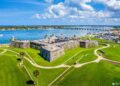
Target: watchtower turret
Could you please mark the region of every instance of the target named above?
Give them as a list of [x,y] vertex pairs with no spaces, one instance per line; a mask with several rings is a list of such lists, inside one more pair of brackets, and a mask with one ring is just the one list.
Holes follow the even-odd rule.
[[17,39],[13,36],[12,35],[11,41],[15,41]]

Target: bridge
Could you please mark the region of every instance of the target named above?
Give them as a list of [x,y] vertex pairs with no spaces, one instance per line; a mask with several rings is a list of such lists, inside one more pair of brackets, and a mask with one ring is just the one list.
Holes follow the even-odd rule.
[[61,28],[55,28],[58,29],[64,29],[77,30],[93,30],[104,31],[108,31],[114,28],[112,27],[114,26],[104,26],[96,25],[98,26],[92,25],[94,26],[90,25],[82,25],[80,26],[64,26]]
[[65,29],[78,30],[94,30],[103,31],[107,31],[115,27],[120,27],[120,26],[106,25],[29,25],[31,26],[27,25],[29,26],[0,26],[0,29]]

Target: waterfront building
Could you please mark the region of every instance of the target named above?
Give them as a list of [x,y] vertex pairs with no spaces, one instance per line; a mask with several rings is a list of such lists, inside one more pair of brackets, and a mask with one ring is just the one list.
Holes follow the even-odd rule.
[[118,43],[116,41],[120,42],[119,41],[118,39],[120,38],[120,33],[117,31],[110,31],[112,32],[107,32],[100,34],[99,34],[96,36],[94,37],[99,38],[106,40],[112,41]]
[[40,49],[40,55],[46,60],[50,61],[50,62],[56,59],[57,58],[58,58],[63,55],[65,54],[64,49],[64,48],[53,45],[48,45],[46,46],[42,46]]

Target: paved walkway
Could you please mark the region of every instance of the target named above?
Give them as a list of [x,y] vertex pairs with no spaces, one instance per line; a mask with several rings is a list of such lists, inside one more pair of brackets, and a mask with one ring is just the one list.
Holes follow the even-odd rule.
[[0,55],[1,55],[7,52],[7,50],[5,48],[1,53],[0,51]]
[[[24,59],[28,61],[29,63],[30,61],[30,65],[31,63],[34,67],[46,69],[53,69],[60,68],[64,68],[71,67],[69,65],[63,64],[56,66],[42,66],[37,64],[30,56],[30,54],[28,59],[28,57],[24,57]],[[14,52],[16,51],[6,49],[6,50],[16,54],[20,54],[16,52]],[[77,55],[76,53],[75,57]],[[28,56],[28,53],[27,54]]]
[[88,64],[94,63],[98,63],[102,60],[106,60],[96,52],[99,50],[104,49],[110,47],[110,45],[108,44],[105,46],[94,50],[94,55],[98,57],[98,58],[92,61],[87,62],[79,64],[77,64],[73,67],[78,68]]
[[39,65],[26,57],[24,57],[27,61],[31,63],[34,67],[47,69],[51,69],[62,68],[71,67],[68,65],[63,64],[56,66],[50,66],[52,67],[43,66]]

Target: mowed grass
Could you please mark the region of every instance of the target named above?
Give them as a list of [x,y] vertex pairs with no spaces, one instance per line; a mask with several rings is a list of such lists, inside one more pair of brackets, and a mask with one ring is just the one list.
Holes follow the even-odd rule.
[[[0,80],[1,85],[0,86],[30,86],[26,84],[26,81],[31,79],[30,78],[26,72],[26,71],[22,69],[22,68],[18,66],[17,58],[20,58],[15,56],[17,55],[9,51],[8,51],[2,55],[0,55]],[[65,70],[65,68],[53,69],[42,69],[33,67],[28,61],[24,60],[24,64],[30,73],[34,81],[35,80],[36,80],[33,74],[34,69],[35,70],[37,70],[41,73],[40,74],[38,78],[38,86],[49,86],[47,85],[51,82],[60,74]],[[21,52],[20,49],[17,49],[17,52]],[[3,51],[2,49],[1,51]]]
[[77,62],[78,63],[82,63],[92,61],[98,58],[97,57],[97,56],[94,55],[94,50],[98,48],[103,46],[104,45],[99,45],[99,46],[92,48],[86,48],[86,49],[82,51],[77,55],[67,62],[67,64],[72,65]]
[[[83,56],[83,58],[79,61],[77,62],[81,63],[91,61],[96,59],[97,58],[94,54],[94,50],[99,47],[102,47],[101,46],[101,45],[94,48],[82,48],[78,47],[73,49],[67,50],[65,51],[65,55],[62,56],[58,58],[51,62],[49,62],[39,55],[40,53],[40,51],[35,49],[30,48],[26,49],[14,48],[8,48],[17,52],[27,52],[28,54],[29,55],[26,54],[28,58],[30,56],[37,64],[45,66],[54,66],[59,65],[64,63],[66,60],[67,62],[64,64],[69,64],[70,65],[75,63],[76,61],[77,60]],[[79,51],[81,53],[77,54],[79,55],[73,56],[78,53]],[[68,62],[67,60],[70,58],[71,58]],[[73,57],[72,59],[71,57]]]
[[82,53],[82,57],[78,62],[78,63],[82,63],[92,61],[98,58],[94,55],[94,50],[96,49],[92,49],[87,51],[86,51]]
[[105,52],[104,56],[105,58],[117,61],[120,61],[120,45],[116,44],[111,44],[111,46],[110,47],[103,50]]
[[88,49],[86,50],[81,52],[77,55],[67,62],[67,64],[72,65],[76,62],[78,63],[82,63],[91,61],[96,59],[97,58],[94,54],[94,52],[95,48],[90,48],[92,49]]
[[23,72],[22,69],[20,69],[17,65],[17,61],[15,56],[7,55],[0,55],[0,86],[28,86],[26,83],[26,81],[30,78],[26,75],[27,74]]
[[19,53],[20,52],[27,52],[28,54],[29,55],[26,54],[28,58],[30,56],[37,64],[45,66],[54,66],[59,65],[63,63],[68,59],[70,58],[75,54],[83,50],[87,50],[88,49],[78,47],[73,49],[67,50],[65,51],[65,55],[62,56],[58,58],[51,62],[49,62],[39,55],[40,53],[40,51],[35,49],[30,48],[26,49],[14,48],[10,48],[10,47],[7,49],[13,50]]
[[[114,65],[110,63],[103,61],[99,62],[101,63],[94,63],[86,65],[80,68],[76,68],[72,67],[69,71],[70,72],[64,73],[66,74],[51,86],[112,86],[112,83],[120,83],[120,67],[118,65]],[[56,61],[49,62],[45,60],[39,55],[40,51],[38,50],[33,49],[29,48],[30,49],[11,48],[10,47],[6,48],[0,48],[0,52],[4,51],[1,49],[8,49],[13,50],[19,53],[20,52],[26,52],[29,54],[32,59],[34,59],[37,64],[47,66],[53,66],[61,64],[67,60],[75,54],[81,51],[81,53],[80,53],[72,59],[67,62],[66,64],[73,65],[76,60],[80,59],[78,62],[78,63],[82,63],[92,61],[96,59],[98,57],[94,56],[94,50],[99,47],[101,47],[101,44],[100,46],[93,48],[87,48],[89,49],[81,48],[77,48],[69,50],[66,51],[66,54],[55,60]],[[26,86],[26,82],[29,78],[30,79],[26,72],[17,66],[16,54],[13,53],[9,51],[4,54],[5,55],[0,55],[0,70],[3,70],[1,71],[0,72],[0,81],[1,85],[0,86]],[[24,60],[24,64],[30,73],[30,74],[33,78],[35,80],[33,73],[34,70],[38,70],[40,73],[39,77],[38,78],[38,86],[47,86],[58,76],[67,68],[49,69],[44,69],[33,67],[28,61]],[[111,45],[111,47],[103,50],[105,53],[105,58],[120,61],[119,52],[120,54],[120,45],[112,43],[110,43]],[[104,41],[100,43],[108,43]],[[83,57],[81,60],[80,58],[83,56]],[[27,57],[29,56],[27,55],[26,55]],[[116,86],[120,86],[120,84],[119,85]]]
[[[120,66],[116,65],[114,65],[110,63],[103,61],[99,62],[101,63],[94,63],[87,65],[84,66],[80,68],[74,68],[64,75],[64,78],[58,79],[60,80],[56,82],[53,86],[114,86],[111,84],[116,83],[120,83]],[[118,85],[116,86],[120,86],[120,84]]]
[[[26,84],[26,81],[31,79],[30,78],[25,70],[23,70],[23,68],[19,66],[18,65],[19,62],[17,60],[17,54],[16,54],[12,52],[8,51],[2,55],[0,55],[0,80],[1,85],[0,86],[30,86]],[[51,82],[60,74],[65,70],[65,68],[51,69],[44,69],[33,67],[28,61],[24,60],[24,64],[32,77],[34,81],[36,80],[33,74],[33,71],[37,70],[41,73],[40,74],[38,78],[38,83],[39,85],[37,86],[49,86],[47,85]],[[19,50],[18,51],[19,53]]]
[[46,69],[36,68],[32,66],[29,62],[25,60],[24,63],[24,64],[27,68],[34,80],[36,80],[36,78],[33,74],[33,71],[38,70],[39,71],[39,75],[37,79],[38,81],[38,86],[47,86],[58,76],[65,70],[65,68],[51,69]]

